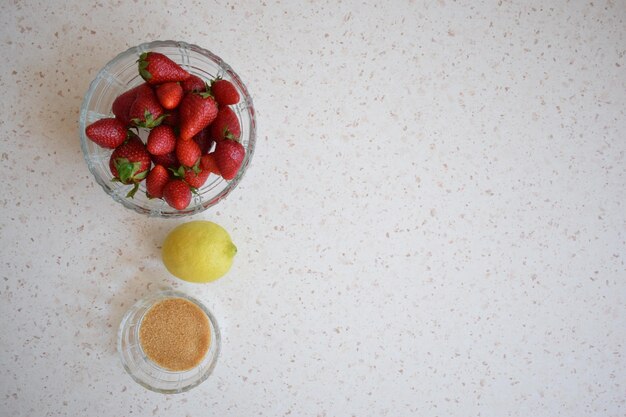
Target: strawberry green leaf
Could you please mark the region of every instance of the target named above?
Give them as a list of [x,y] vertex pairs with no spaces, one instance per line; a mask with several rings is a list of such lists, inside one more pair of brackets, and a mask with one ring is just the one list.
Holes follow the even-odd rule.
[[224,130],[224,138],[229,140],[233,140],[237,142],[239,142],[239,137],[232,134],[228,128],[229,127],[225,127]]
[[141,172],[135,175],[134,175],[133,179],[135,182],[139,182],[144,179],[147,176],[148,170],[145,170]]
[[114,163],[116,168],[118,172],[118,177],[121,183],[127,184],[133,181],[135,175],[141,166],[141,162],[131,162],[125,158],[117,158]]
[[147,71],[147,68],[149,63],[146,61],[148,54],[149,53],[145,52],[140,55],[140,57],[138,61],[138,68],[140,76],[146,81],[150,80],[152,77],[151,73]]
[[147,81],[151,79],[152,77],[151,73],[144,69],[139,69],[140,76],[145,80]]
[[174,177],[183,179],[185,174],[185,170],[183,166],[182,165],[177,168],[178,169],[169,168],[169,170],[173,173]]
[[198,91],[194,91],[193,93],[198,95],[204,99],[210,98],[214,98],[214,97],[210,89],[210,88],[209,84],[205,83],[206,89],[206,90],[202,92]]
[[169,114],[163,114],[155,119],[150,111],[145,110],[144,115],[144,120],[137,118],[132,119],[132,122],[138,127],[146,128],[147,129],[151,129],[155,127],[160,125],[162,122]]
[[196,162],[192,168],[192,169],[195,174],[199,174],[201,171],[201,169],[199,167],[201,160],[201,158],[199,158]]

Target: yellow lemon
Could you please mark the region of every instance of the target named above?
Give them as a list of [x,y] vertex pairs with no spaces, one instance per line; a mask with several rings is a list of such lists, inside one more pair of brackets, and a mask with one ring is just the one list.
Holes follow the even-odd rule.
[[214,281],[228,272],[231,266],[237,250],[226,230],[213,222],[199,220],[182,224],[173,229],[165,239],[162,249],[162,261],[170,273],[182,280],[199,283]]

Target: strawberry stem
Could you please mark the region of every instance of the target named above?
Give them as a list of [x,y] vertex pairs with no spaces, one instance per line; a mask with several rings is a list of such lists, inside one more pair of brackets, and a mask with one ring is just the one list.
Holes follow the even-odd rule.
[[134,198],[134,196],[137,191],[139,187],[139,184],[135,182],[133,187],[126,195],[127,198]]

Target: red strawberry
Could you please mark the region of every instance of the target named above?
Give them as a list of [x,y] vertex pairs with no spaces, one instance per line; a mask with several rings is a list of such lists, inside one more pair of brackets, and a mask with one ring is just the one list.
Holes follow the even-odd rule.
[[175,82],[185,80],[190,77],[190,74],[169,58],[161,53],[153,52],[145,52],[139,57],[138,64],[139,72],[142,78],[152,85],[165,83],[166,82]]
[[210,175],[210,171],[197,168],[192,169],[186,169],[184,173],[184,178],[188,185],[196,189],[201,187],[206,181]]
[[159,125],[150,131],[147,141],[147,149],[150,154],[155,155],[164,155],[174,151],[176,144],[176,137],[172,127],[165,125]]
[[147,128],[152,128],[159,125],[162,121],[164,117],[164,111],[151,88],[138,90],[137,96],[130,109],[129,115],[133,123],[137,126]]
[[97,144],[102,147],[113,149],[122,144],[127,138],[126,126],[119,120],[115,118],[105,118],[96,121],[88,126],[85,130],[85,132],[88,138]]
[[163,119],[162,124],[170,126],[175,127],[179,125],[179,113],[178,109],[174,109],[169,111],[165,118]]
[[234,178],[242,165],[245,155],[245,150],[241,143],[234,140],[227,140],[229,139],[217,142],[216,149],[213,154],[218,168],[223,178],[229,180]]
[[146,193],[149,198],[159,198],[163,197],[163,189],[166,183],[169,182],[170,177],[169,173],[167,169],[161,165],[156,165],[151,169],[147,175],[146,180],[146,187],[147,191]]
[[202,156],[201,159],[200,165],[202,169],[218,175],[222,175],[221,174],[214,157],[214,153],[210,153]]
[[211,82],[211,91],[217,102],[221,105],[230,105],[238,103],[240,99],[239,93],[233,84],[229,81],[218,78]]
[[192,140],[183,140],[179,139],[176,144],[176,155],[178,160],[181,164],[185,166],[190,167],[194,166],[202,154],[200,148],[196,142]]
[[214,142],[210,137],[209,126],[201,131],[192,138],[199,146],[203,155],[209,152]]
[[177,179],[173,179],[166,183],[163,189],[163,197],[168,205],[178,210],[182,210],[188,207],[191,200],[191,191],[188,185],[184,181]]
[[157,86],[155,90],[156,95],[160,104],[166,109],[170,110],[176,108],[180,102],[183,96],[183,90],[180,84],[175,82],[169,82]]
[[238,118],[235,112],[229,106],[225,106],[220,108],[216,117],[210,127],[212,138],[217,141],[227,138],[232,139],[238,139],[241,133],[241,130]]
[[148,84],[144,83],[125,92],[119,96],[115,99],[112,105],[112,111],[116,118],[117,118],[126,126],[131,125],[130,109],[136,98],[139,92],[144,91],[151,88]]
[[135,187],[127,194],[127,197],[133,197],[138,187],[138,183],[143,180],[146,176],[151,163],[150,157],[142,141],[135,135],[131,133],[129,139],[114,150],[110,158],[109,166],[115,180],[119,181],[125,184],[135,183]]
[[164,155],[151,155],[152,162],[156,165],[161,165],[167,169],[172,168],[175,166],[179,165],[175,152],[171,152]]
[[185,94],[186,93],[192,91],[201,92],[206,91],[206,84],[204,80],[197,76],[192,74],[189,78],[181,82],[181,86]]
[[180,122],[180,138],[184,140],[189,140],[203,129],[213,122],[218,112],[217,104],[209,93],[195,93],[191,92],[186,94],[179,106]]

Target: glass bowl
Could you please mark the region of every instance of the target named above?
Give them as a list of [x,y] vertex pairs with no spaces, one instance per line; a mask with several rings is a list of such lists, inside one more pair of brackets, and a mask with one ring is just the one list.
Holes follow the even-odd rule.
[[[208,378],[215,366],[221,347],[221,338],[219,329],[215,318],[208,308],[198,300],[178,291],[170,290],[164,290],[150,295],[140,300],[132,306],[122,319],[118,333],[118,350],[124,368],[136,382],[148,389],[156,392],[169,394],[185,392],[195,387]],[[149,359],[144,352],[139,341],[139,331],[144,315],[156,303],[169,298],[183,298],[197,305],[208,317],[211,334],[209,349],[202,361],[194,368],[184,371],[172,371],[161,367]]]
[[[198,46],[178,41],[167,41],[148,42],[131,48],[117,56],[102,68],[91,83],[81,106],[79,120],[79,130],[81,146],[86,163],[98,184],[116,201],[128,208],[140,213],[156,217],[181,217],[196,214],[216,204],[233,190],[241,180],[253,156],[256,138],[256,123],[253,102],[244,84],[232,68],[220,58],[209,51]],[[190,72],[207,81],[219,76],[233,83],[239,92],[241,99],[239,103],[231,107],[238,116],[241,127],[241,142],[246,150],[244,161],[236,177],[229,181],[212,174],[204,185],[194,194],[188,207],[181,211],[171,208],[163,199],[150,199],[146,196],[145,181],[140,182],[140,187],[134,198],[127,198],[126,194],[132,186],[111,181],[112,177],[109,167],[109,161],[112,150],[100,147],[86,137],[85,128],[96,120],[107,117],[114,117],[111,108],[113,102],[118,95],[144,82],[138,73],[137,60],[142,53],[148,51],[161,52]],[[140,129],[140,136],[145,140],[148,134]]]

